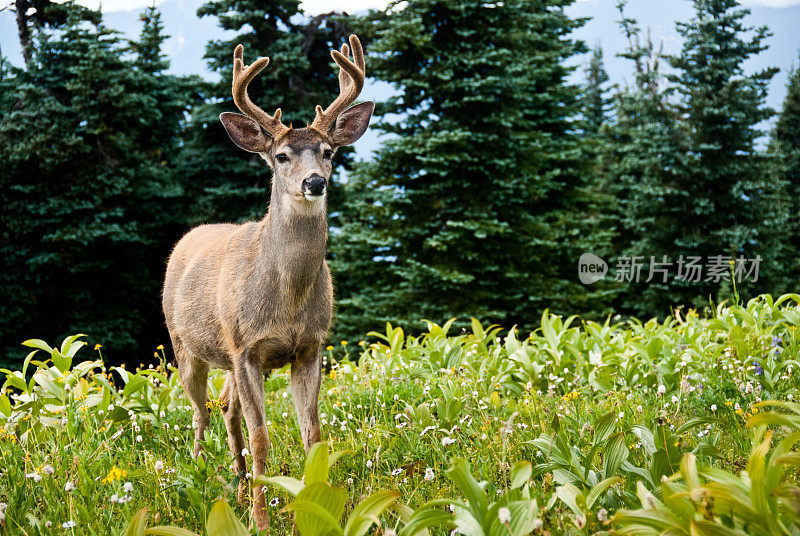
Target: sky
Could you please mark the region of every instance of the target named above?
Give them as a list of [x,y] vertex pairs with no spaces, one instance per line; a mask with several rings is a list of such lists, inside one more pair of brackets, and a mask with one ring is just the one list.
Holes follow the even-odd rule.
[[[304,11],[310,16],[334,10],[352,13],[373,8],[384,8],[389,2],[385,0],[338,0],[335,4],[328,0],[306,0],[301,3]],[[136,9],[148,5],[151,0],[102,0],[103,11],[115,11]],[[761,6],[778,8],[796,5],[800,5],[800,0],[743,0],[741,4],[752,6]],[[101,4],[101,0],[80,0],[79,3],[95,8]],[[592,0],[577,0],[581,1],[594,1]]]

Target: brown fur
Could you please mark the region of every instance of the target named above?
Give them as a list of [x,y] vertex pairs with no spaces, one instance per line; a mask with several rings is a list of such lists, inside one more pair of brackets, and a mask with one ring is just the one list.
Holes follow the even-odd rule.
[[[194,456],[198,456],[210,415],[206,406],[208,369],[214,367],[229,370],[221,396],[228,441],[237,473],[243,476],[246,470],[241,422],[243,417],[249,432],[254,476],[264,475],[269,443],[264,406],[263,372],[291,363],[291,388],[305,450],[321,440],[317,406],[321,377],[321,346],[331,325],[333,292],[329,269],[325,260],[327,231],[325,195],[310,195],[305,181],[314,177],[330,180],[332,150],[355,141],[365,132],[374,104],[364,102],[341,113],[326,135],[312,128],[284,130],[276,141],[264,133],[254,120],[238,114],[221,114],[222,121],[233,141],[243,149],[260,154],[274,170],[269,211],[262,220],[239,225],[225,224],[204,225],[191,230],[176,244],[168,263],[163,292],[163,308],[178,365],[179,377],[195,412]],[[252,490],[254,522],[261,531],[269,527],[264,495],[259,485]],[[243,479],[238,492],[240,501],[246,498],[247,485]]]

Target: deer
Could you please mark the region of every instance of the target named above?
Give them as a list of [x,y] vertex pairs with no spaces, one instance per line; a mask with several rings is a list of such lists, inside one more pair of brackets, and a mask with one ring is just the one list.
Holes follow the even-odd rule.
[[[271,116],[251,101],[247,86],[271,61],[264,56],[246,67],[241,43],[234,49],[232,99],[241,113],[223,112],[219,119],[236,147],[259,155],[272,170],[271,195],[267,211],[262,220],[239,224],[223,223],[201,225],[189,231],[175,246],[168,260],[162,296],[163,310],[177,364],[179,379],[194,412],[193,457],[199,456],[210,417],[207,405],[207,380],[210,367],[227,370],[220,400],[235,472],[240,476],[238,498],[241,505],[249,500],[242,418],[248,431],[254,478],[264,474],[269,447],[265,408],[264,375],[290,363],[290,385],[303,445],[307,453],[321,438],[317,403],[321,381],[321,347],[328,335],[333,315],[333,286],[326,258],[328,225],[326,194],[332,171],[332,158],[337,148],[353,144],[365,133],[375,106],[370,100],[351,106],[363,89],[365,78],[364,52],[358,37],[352,34],[340,50],[331,50],[332,60],[338,65],[339,93],[326,109],[316,105],[314,122],[301,129],[282,123],[280,107]],[[258,530],[270,530],[263,486],[252,485],[252,516]]]

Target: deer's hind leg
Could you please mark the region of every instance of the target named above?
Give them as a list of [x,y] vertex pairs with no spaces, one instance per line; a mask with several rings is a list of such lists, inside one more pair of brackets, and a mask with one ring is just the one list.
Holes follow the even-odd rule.
[[207,384],[209,364],[197,358],[177,340],[173,340],[178,368],[179,377],[187,397],[194,411],[195,436],[193,454],[195,458],[200,454],[201,443],[204,438],[204,433],[210,421],[210,413],[207,404]]
[[242,408],[237,389],[234,372],[230,371],[227,375],[220,398],[224,420],[227,432],[228,444],[234,459],[234,468],[236,473],[240,478],[238,489],[238,501],[241,505],[247,502],[248,494],[248,486],[245,478],[246,472],[246,461],[242,452],[245,447],[245,443],[242,428]]

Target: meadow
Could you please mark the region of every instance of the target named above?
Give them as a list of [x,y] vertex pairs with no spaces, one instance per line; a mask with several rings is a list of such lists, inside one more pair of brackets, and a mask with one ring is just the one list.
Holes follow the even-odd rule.
[[[286,369],[274,371],[266,381],[266,402],[271,445],[266,478],[255,483],[267,487],[272,534],[360,536],[367,533],[406,536],[457,532],[469,535],[575,534],[800,535],[800,489],[797,484],[800,432],[798,393],[800,294],[775,298],[765,295],[740,305],[721,304],[706,313],[679,310],[664,322],[611,319],[601,323],[543,313],[539,327],[530,334],[472,322],[471,330],[429,323],[425,333],[415,337],[392,325],[359,341],[341,341],[326,348],[320,406],[324,443],[305,456],[296,422]],[[223,374],[216,372],[208,379],[212,417],[201,458],[191,458],[192,414],[166,349],[155,350],[161,364],[132,370],[104,365],[102,347],[89,348],[78,334],[53,347],[41,340],[25,341],[29,352],[21,370],[6,370],[0,401],[0,529],[2,535],[78,534],[251,535],[248,509],[236,503],[237,476],[233,472],[219,405]]]

